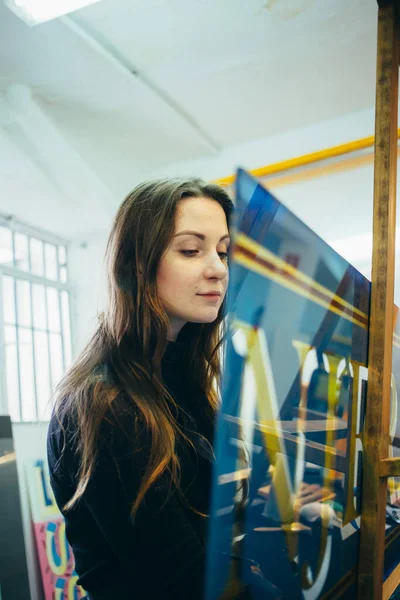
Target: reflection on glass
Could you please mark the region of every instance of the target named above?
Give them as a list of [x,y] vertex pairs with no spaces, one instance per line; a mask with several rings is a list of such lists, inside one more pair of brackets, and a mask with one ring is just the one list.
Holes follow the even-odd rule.
[[71,335],[70,324],[69,301],[69,296],[67,291],[61,292],[62,312],[63,335],[64,339],[65,368],[68,368],[71,362],[71,353],[72,355],[71,346]]
[[16,284],[17,300],[17,304],[18,324],[24,326],[30,327],[32,323],[31,314],[30,282],[22,280],[17,280]]
[[20,383],[21,387],[22,417],[22,421],[34,421],[37,417],[36,413],[35,390],[34,368],[33,361],[33,350],[32,331],[23,327],[18,327],[19,347],[19,357],[21,373],[21,379]]
[[51,412],[50,403],[51,384],[50,381],[49,360],[48,339],[46,331],[34,331],[35,359],[36,378],[37,390],[38,416],[39,420],[48,420]]
[[58,267],[57,248],[54,244],[45,243],[45,259],[46,271],[45,275],[47,279],[56,280],[58,279]]
[[13,254],[12,237],[12,233],[9,229],[4,227],[0,227],[0,264],[8,266],[13,266]]
[[24,234],[19,233],[15,233],[15,266],[19,269],[25,271],[29,271],[29,260],[28,241],[28,237]]
[[33,324],[36,329],[47,329],[46,316],[45,291],[45,287],[42,285],[34,283],[32,286],[33,317]]
[[55,288],[49,287],[47,289],[47,299],[48,321],[48,326],[50,331],[55,331],[59,332],[61,327],[60,320],[59,294]]
[[4,319],[5,323],[15,324],[15,310],[14,279],[8,276],[4,276],[2,280],[3,294],[3,311]]
[[51,366],[52,390],[58,384],[64,372],[63,365],[62,340],[60,334],[49,333],[50,350]]
[[14,422],[20,420],[20,405],[19,392],[18,369],[16,334],[16,327],[7,325],[4,327],[5,341],[5,355],[6,383],[7,395],[8,411],[11,418]]
[[44,261],[43,246],[43,242],[35,238],[30,238],[30,243],[31,265],[31,272],[39,276],[44,276]]

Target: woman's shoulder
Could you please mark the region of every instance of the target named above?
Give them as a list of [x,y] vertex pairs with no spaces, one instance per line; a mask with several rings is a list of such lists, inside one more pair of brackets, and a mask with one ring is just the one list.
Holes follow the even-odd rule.
[[126,393],[119,392],[112,400],[108,407],[100,409],[94,401],[87,416],[80,415],[69,398],[59,402],[53,412],[48,429],[47,444],[48,461],[52,472],[57,473],[61,464],[69,467],[70,472],[75,472],[79,463],[79,459],[82,437],[90,430],[90,410],[94,417],[96,412],[100,410],[101,415],[97,423],[97,429],[94,435],[95,444],[99,461],[107,463],[110,457],[121,459],[132,455],[141,449],[147,453],[150,442],[147,430],[133,402]]
[[75,432],[83,420],[89,421],[92,415],[94,421],[100,417],[100,421],[104,427],[120,424],[140,418],[139,410],[129,394],[124,391],[114,387],[110,388],[105,387],[100,390],[100,385],[90,386],[78,395],[71,394],[67,397],[57,400],[52,410],[49,426],[49,433],[55,433],[60,431],[71,432]]
[[105,440],[117,429],[128,434],[137,429],[142,430],[144,422],[141,412],[132,397],[124,390],[103,381],[90,382],[86,387],[75,394],[73,392],[57,400],[53,409],[49,425],[48,436],[58,438],[62,435],[69,443],[85,433],[85,423],[90,427],[91,423],[96,423],[99,440]]

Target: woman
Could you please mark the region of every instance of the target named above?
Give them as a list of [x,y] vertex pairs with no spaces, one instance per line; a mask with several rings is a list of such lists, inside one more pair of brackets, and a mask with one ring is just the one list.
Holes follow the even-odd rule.
[[213,429],[220,369],[219,348],[228,278],[227,254],[232,203],[224,190],[196,179],[159,181],[142,184],[129,194],[118,211],[109,239],[106,252],[109,290],[108,305],[90,342],[58,386],[56,402],[48,433],[48,458],[51,481],[56,500],[65,517],[67,538],[73,550],[79,581],[91,600],[191,599],[202,598],[212,462]]

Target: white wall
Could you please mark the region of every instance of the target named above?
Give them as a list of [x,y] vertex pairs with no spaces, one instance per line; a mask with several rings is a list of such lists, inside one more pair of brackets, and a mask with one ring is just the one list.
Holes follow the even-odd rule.
[[[144,173],[142,178],[148,178],[164,176],[199,176],[207,179],[217,179],[231,175],[238,166],[251,169],[278,162],[371,135],[374,133],[374,109],[369,109],[349,114],[343,117],[332,119],[310,126],[289,130],[285,133],[226,148],[214,156],[170,164],[158,169]],[[273,115],[266,114],[265,118],[274,119]]]
[[97,324],[97,316],[104,309],[106,284],[105,280],[104,255],[109,231],[101,231],[87,236],[83,239],[76,240],[70,245],[68,254],[69,272],[73,296],[71,304],[73,337],[72,342],[73,356],[76,357],[88,341]]

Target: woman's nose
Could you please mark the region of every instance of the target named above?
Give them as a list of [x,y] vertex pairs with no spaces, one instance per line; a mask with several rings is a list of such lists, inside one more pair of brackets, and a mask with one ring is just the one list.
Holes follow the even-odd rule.
[[228,268],[227,263],[222,261],[220,255],[217,253],[211,257],[207,265],[206,272],[208,277],[212,278],[213,277],[220,279],[222,279],[227,276],[228,272]]

